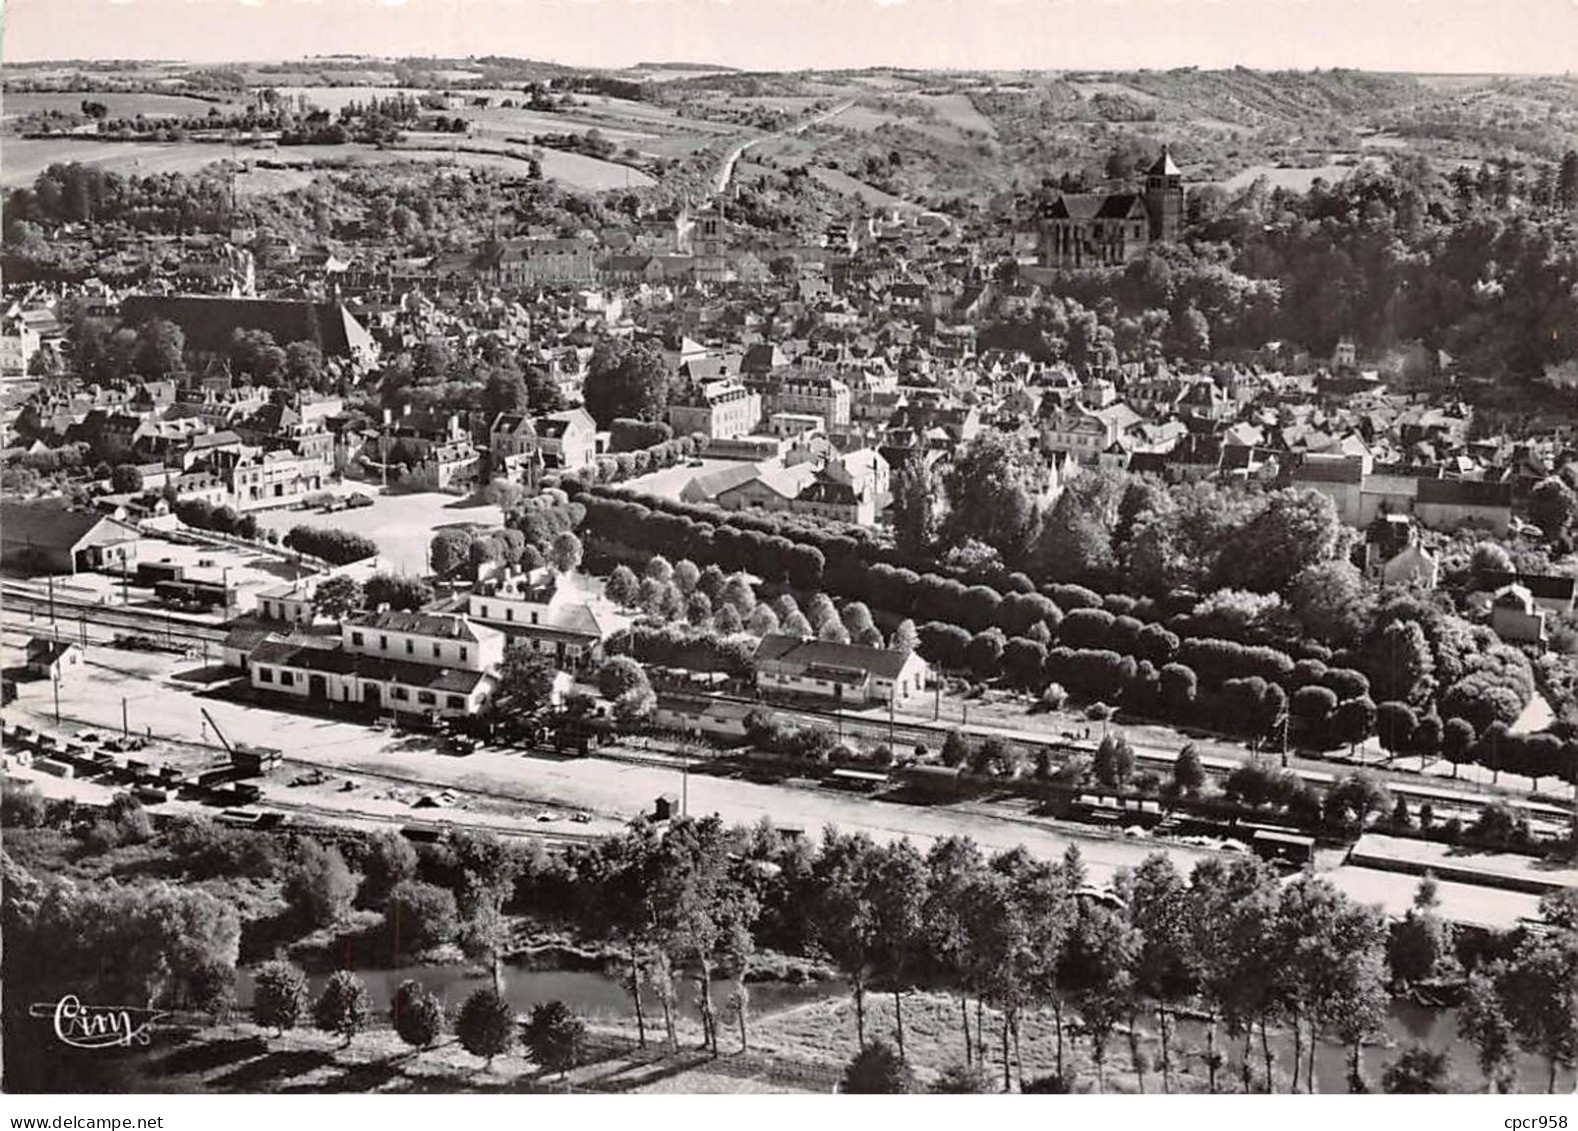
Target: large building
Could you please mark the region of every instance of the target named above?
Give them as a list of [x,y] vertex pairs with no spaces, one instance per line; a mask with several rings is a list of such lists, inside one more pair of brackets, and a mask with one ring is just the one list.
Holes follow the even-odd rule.
[[124,300],[120,313],[123,324],[131,326],[155,319],[171,321],[181,329],[187,350],[227,356],[233,333],[239,330],[268,332],[281,348],[302,340],[317,345],[325,359],[342,360],[362,369],[376,363],[380,349],[369,331],[339,303],[288,299],[266,299],[184,295],[131,295]]
[[0,502],[0,557],[7,568],[29,573],[52,573],[69,574],[107,568],[117,570],[135,568],[140,535],[138,529],[98,512],[75,509],[58,500],[43,500],[35,502]]
[[1182,175],[1166,148],[1147,171],[1143,192],[1128,191],[1101,193],[1060,193],[1043,207],[1038,235],[1040,263],[1051,268],[1077,268],[1121,265],[1143,256],[1152,244],[1177,241],[1185,205]]
[[677,436],[684,436],[699,433],[711,439],[735,439],[752,433],[762,418],[762,402],[760,396],[732,378],[706,383],[689,395],[668,405],[668,421]]
[[253,689],[285,697],[351,705],[369,710],[446,717],[472,716],[482,710],[496,683],[495,675],[503,655],[504,635],[491,628],[473,624],[460,615],[382,611],[352,615],[342,623],[339,640],[281,639],[270,634],[244,656],[243,664]]
[[755,654],[757,689],[764,693],[827,700],[846,705],[899,703],[921,694],[926,688],[929,670],[923,658],[911,651],[878,648],[774,634],[764,635]]

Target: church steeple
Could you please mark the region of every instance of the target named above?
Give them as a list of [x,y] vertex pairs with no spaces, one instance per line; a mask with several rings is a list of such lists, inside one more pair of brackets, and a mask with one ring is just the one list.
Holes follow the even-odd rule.
[[1164,145],[1160,155],[1147,171],[1144,198],[1149,217],[1150,237],[1152,241],[1173,242],[1177,240],[1183,214],[1184,196],[1181,171],[1171,157],[1170,146]]

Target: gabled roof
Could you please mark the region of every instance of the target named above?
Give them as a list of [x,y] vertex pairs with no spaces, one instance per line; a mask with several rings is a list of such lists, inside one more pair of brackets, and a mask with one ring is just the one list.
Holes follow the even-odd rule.
[[368,612],[356,614],[346,619],[345,623],[357,627],[469,641],[479,640],[476,629],[465,617],[455,615],[389,610],[380,612]]
[[98,512],[73,509],[60,500],[42,500],[34,502],[0,502],[0,534],[8,544],[35,547],[42,551],[71,551],[103,526],[106,533],[119,534],[125,540],[138,538],[138,531]]
[[181,327],[188,348],[217,353],[228,352],[232,333],[236,330],[268,331],[281,348],[298,341],[315,342],[325,357],[348,357],[375,345],[369,333],[340,303],[277,299],[242,299],[219,296],[169,296],[135,295],[126,297],[121,308],[121,322],[132,326],[151,319],[166,319]]
[[1137,219],[1148,215],[1142,198],[1137,194],[1130,192],[1081,194],[1062,193],[1045,209],[1045,214],[1049,219],[1092,220],[1098,219],[1121,220]]
[[891,680],[899,675],[911,654],[908,650],[897,650],[809,639],[779,634],[767,634],[762,639],[755,653],[755,663],[772,662],[833,673],[842,672],[865,674]]

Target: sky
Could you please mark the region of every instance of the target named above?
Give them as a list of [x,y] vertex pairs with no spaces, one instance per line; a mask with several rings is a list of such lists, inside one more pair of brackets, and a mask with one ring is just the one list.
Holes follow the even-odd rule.
[[317,54],[460,57],[495,53],[586,66],[619,67],[643,61],[700,61],[758,70],[879,66],[1020,70],[1169,68],[1174,66],[1281,68],[1343,67],[1415,72],[1565,72],[1578,60],[1578,0],[0,0],[0,59],[13,62],[71,58],[178,59],[207,62],[287,60]]

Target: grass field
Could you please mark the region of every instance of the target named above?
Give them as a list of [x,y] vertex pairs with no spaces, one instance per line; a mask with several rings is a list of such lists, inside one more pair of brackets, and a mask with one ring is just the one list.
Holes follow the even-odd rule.
[[125,174],[193,173],[215,161],[230,157],[231,151],[227,146],[189,142],[140,142],[134,143],[100,142],[74,138],[25,139],[7,138],[0,140],[0,184],[7,188],[30,184],[50,165],[58,163],[77,163],[97,166]]
[[223,111],[228,103],[215,103],[186,95],[132,92],[97,92],[93,93],[41,91],[6,92],[3,101],[3,116],[9,119],[40,111],[79,112],[81,103],[86,100],[104,103],[111,118],[145,116],[150,118],[206,116],[210,108],[217,106]]
[[[100,167],[123,174],[194,173],[216,161],[233,158],[229,146],[195,142],[100,142],[74,138],[6,139],[0,142],[0,186],[8,188],[31,184],[50,164],[73,162]],[[357,144],[291,147],[268,151],[266,161],[292,167],[287,169],[248,169],[237,190],[252,194],[285,191],[307,184],[314,163],[349,163],[366,166],[410,162],[454,164],[524,174],[527,168],[522,147],[474,139],[464,143],[474,148],[493,148],[493,152],[451,151],[447,144],[428,149],[410,148],[377,149]],[[594,190],[652,185],[653,179],[638,170],[573,153],[543,150],[540,157],[544,177],[578,188]],[[235,154],[245,163],[258,157],[258,150],[243,150]]]

